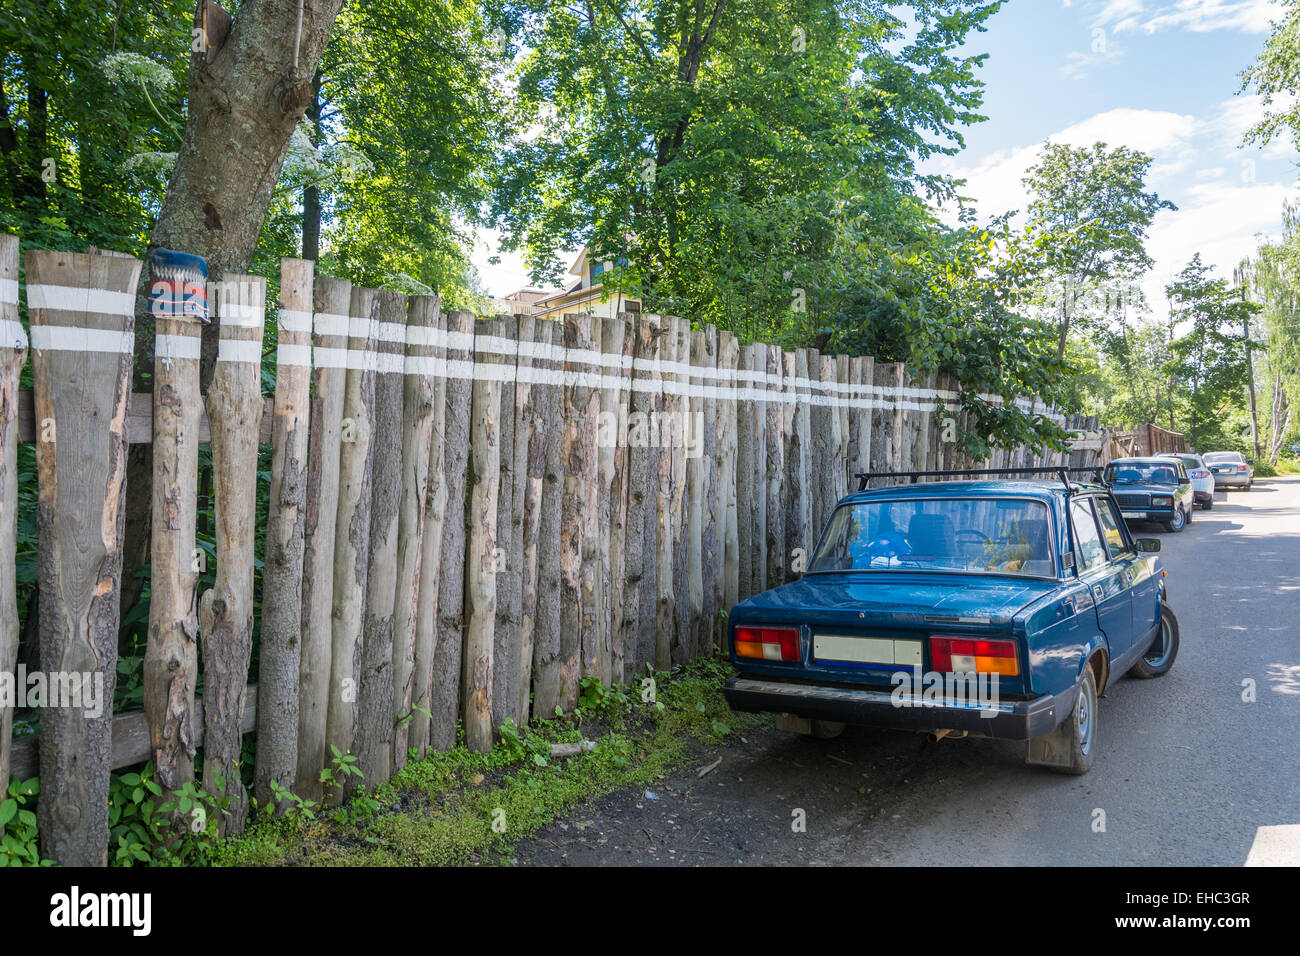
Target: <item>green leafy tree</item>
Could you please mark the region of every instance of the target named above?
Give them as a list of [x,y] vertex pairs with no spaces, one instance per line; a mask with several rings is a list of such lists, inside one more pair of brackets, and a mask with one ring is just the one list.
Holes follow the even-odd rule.
[[1058,355],[1064,356],[1070,330],[1082,321],[1097,325],[1120,305],[1152,263],[1143,243],[1156,213],[1177,208],[1144,186],[1151,158],[1142,153],[1122,146],[1111,149],[1099,141],[1091,147],[1077,148],[1048,142],[1023,182],[1033,197],[1027,210],[1035,243],[1043,258],[1044,276],[1039,291],[1040,306],[1055,316],[1059,328]]

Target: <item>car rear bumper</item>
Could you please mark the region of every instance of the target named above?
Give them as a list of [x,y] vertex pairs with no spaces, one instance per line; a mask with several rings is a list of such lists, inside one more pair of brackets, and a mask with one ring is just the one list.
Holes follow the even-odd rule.
[[1215,475],[1214,479],[1216,487],[1243,487],[1251,483],[1252,477],[1249,473],[1237,473],[1239,474],[1221,475]]
[[1076,688],[1058,696],[1043,695],[1027,701],[1001,701],[987,705],[915,700],[898,692],[767,680],[738,674],[724,684],[724,696],[733,711],[787,713],[801,717],[886,728],[926,732],[956,730],[989,737],[1024,740],[1051,732],[1072,710]]
[[1194,502],[1198,504],[1213,503],[1213,490],[1205,491],[1196,490],[1194,493]]

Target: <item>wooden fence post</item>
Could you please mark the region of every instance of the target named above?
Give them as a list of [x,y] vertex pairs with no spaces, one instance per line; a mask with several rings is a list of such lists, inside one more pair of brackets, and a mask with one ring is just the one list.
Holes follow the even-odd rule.
[[[728,614],[739,600],[739,559],[738,469],[738,421],[740,384],[737,377],[739,357],[739,348],[735,333],[723,330],[719,338],[718,377],[723,386],[719,397],[717,452],[720,494],[720,517],[725,515],[725,523],[720,525],[719,534],[721,558],[720,565],[720,608]],[[726,650],[726,628],[719,620],[717,646]]]
[[447,317],[447,382],[444,438],[446,499],[438,590],[438,627],[433,664],[430,699],[430,747],[443,752],[455,746],[460,702],[461,662],[464,636],[465,540],[466,524],[465,501],[466,473],[470,443],[470,419],[474,361],[474,316],[469,312],[453,311]]
[[[437,330],[440,314],[440,301],[437,295],[421,295],[410,298],[406,330],[402,409],[401,494],[399,513],[396,592],[394,607],[393,648],[393,700],[391,714],[394,725],[392,756],[394,770],[406,765],[412,726],[420,716],[414,707],[427,708],[427,694],[421,685],[421,700],[415,699],[417,630],[420,619],[420,590],[427,552],[424,546],[427,529],[426,510],[428,501],[434,417]],[[427,718],[419,747],[421,753],[427,741]]]
[[806,568],[815,539],[822,529],[813,527],[812,509],[811,420],[811,405],[812,391],[810,385],[808,355],[806,349],[800,349],[794,355],[794,383],[795,400],[791,433],[790,460],[788,461],[790,510],[787,516],[786,547],[792,573],[801,575]]
[[[198,624],[196,602],[199,571],[206,556],[196,547],[196,509],[199,426],[202,409],[199,374],[201,328],[206,317],[206,264],[200,259],[156,249],[151,256],[152,271],[150,304],[155,326],[153,395],[149,633],[143,667],[143,705],[150,732],[151,752],[159,784],[170,794],[193,779],[193,761],[198,743],[194,725],[195,691],[198,672]],[[203,300],[194,299],[194,309],[187,308],[187,277],[194,288],[203,288]]]
[[272,801],[270,781],[291,789],[296,778],[302,614],[302,578],[304,554],[304,529],[310,420],[311,330],[314,262],[284,257],[281,261],[281,281],[272,444],[272,461],[262,589],[262,622],[258,676],[257,745],[253,791],[260,806]]
[[517,475],[517,426],[519,393],[527,390],[518,386],[519,316],[511,315],[497,318],[500,353],[498,378],[499,410],[497,429],[499,467],[497,507],[493,567],[495,575],[496,601],[495,606],[496,618],[493,636],[492,681],[490,701],[491,723],[490,747],[497,730],[508,719],[514,720],[519,678],[518,668],[522,598],[521,559],[517,537],[522,531],[522,499],[516,499]]
[[565,315],[563,329],[565,350],[565,407],[562,457],[564,464],[562,519],[560,534],[561,618],[559,656],[549,665],[554,674],[548,679],[559,685],[559,705],[567,711],[576,703],[583,666],[589,661],[598,664],[594,601],[594,554],[596,510],[596,417],[599,407],[598,374],[587,369],[594,343],[592,317],[584,315]]
[[398,536],[403,478],[403,420],[407,308],[406,295],[383,289],[378,294],[378,324],[375,360],[374,410],[371,450],[370,520],[357,713],[356,755],[361,776],[350,778],[354,785],[374,786],[391,775],[395,716],[393,710],[394,691],[393,662],[398,564]]
[[693,374],[685,378],[689,408],[683,419],[683,432],[686,472],[686,510],[685,531],[686,547],[685,592],[686,628],[683,637],[683,654],[688,661],[701,655],[701,633],[704,628],[704,580],[703,551],[705,491],[708,470],[704,452],[704,405],[703,368],[705,361],[705,332],[701,329],[689,332],[689,361]]
[[[16,599],[16,581],[17,449],[18,387],[21,369],[26,360],[27,338],[18,316],[19,240],[13,235],[0,235],[0,679],[15,672],[19,635]],[[0,787],[7,787],[9,781],[13,710],[9,702],[0,702]]]
[[[544,719],[550,718],[561,701],[561,683],[556,663],[560,653],[561,609],[561,529],[563,517],[564,471],[563,450],[565,411],[563,324],[555,319],[542,322],[542,342],[549,346],[550,368],[556,374],[548,377],[548,384],[543,385],[540,409],[547,413],[545,446],[535,450],[543,454],[540,466],[541,481],[537,539],[537,595],[533,628],[532,672],[531,677],[533,694],[532,713]],[[537,468],[535,461],[529,468]]]
[[737,420],[736,477],[738,524],[738,598],[745,599],[755,593],[755,543],[753,539],[755,500],[754,478],[755,472],[755,439],[752,395],[755,387],[753,381],[755,353],[750,346],[740,347],[738,361],[736,415]]
[[675,368],[677,362],[675,320],[666,316],[660,318],[660,363],[663,378],[656,419],[659,451],[658,460],[656,512],[656,631],[654,665],[657,670],[668,670],[672,663],[672,638],[675,619],[674,532],[672,509],[673,501],[673,460],[672,445],[676,438],[673,424],[679,404],[676,394],[676,376],[668,370]]
[[716,326],[709,324],[703,331],[701,362],[703,373],[701,380],[703,434],[700,438],[700,458],[697,466],[703,469],[701,506],[703,521],[701,540],[701,601],[700,620],[697,626],[695,655],[712,657],[719,605],[720,547],[719,494],[717,448],[718,393],[717,358],[718,339]]
[[33,251],[26,258],[37,444],[40,608],[40,660],[75,706],[46,707],[42,712],[40,760],[42,790],[37,812],[44,856],[66,866],[104,866],[107,858],[111,719],[116,672],[126,461],[125,420],[133,350],[135,293],[142,263],[130,257]]
[[659,344],[658,326],[652,318],[642,315],[634,318],[632,372],[629,400],[628,440],[628,496],[624,566],[623,616],[625,640],[625,676],[629,679],[643,677],[645,667],[655,660],[656,552],[657,481],[659,449],[651,439],[650,425],[659,386],[658,348]]
[[256,513],[256,480],[260,424],[263,410],[260,386],[261,349],[265,314],[265,279],[253,275],[226,275],[218,286],[220,326],[219,352],[207,398],[214,475],[217,567],[214,588],[203,595],[199,609],[204,665],[204,741],[203,784],[209,795],[225,794],[231,802],[217,824],[219,834],[242,832],[247,812],[247,799],[238,768],[242,744],[242,722],[252,644],[254,585],[254,548]]
[[[379,301],[377,290],[353,286],[351,294],[347,366],[340,440],[339,492],[335,536],[330,694],[327,715],[327,746],[344,754],[354,753],[360,673],[360,658],[368,568],[374,424]],[[341,802],[349,782],[343,781],[329,794],[331,803]]]
[[465,566],[466,622],[463,662],[463,690],[462,713],[467,747],[484,753],[492,746],[492,715],[494,635],[496,617],[497,538],[500,467],[501,378],[496,374],[503,366],[503,356],[492,347],[503,330],[500,320],[481,320],[476,323],[475,377],[473,382],[470,427],[471,449],[469,479],[470,485]]
[[626,612],[628,578],[627,567],[629,492],[629,476],[631,456],[629,425],[633,354],[635,342],[635,313],[622,312],[617,315],[607,353],[618,361],[617,371],[619,382],[614,404],[618,444],[615,450],[610,488],[611,514],[609,582],[611,591],[610,624],[610,683],[623,685],[629,678],[634,632],[627,619]]
[[309,419],[309,452],[304,524],[297,763],[295,794],[319,803],[324,789],[319,777],[327,762],[326,730],[330,691],[332,647],[333,575],[339,489],[341,429],[345,385],[351,282],[327,277],[316,277],[313,293],[313,378]]
[[522,517],[518,553],[520,557],[521,600],[516,719],[521,728],[530,719],[535,636],[537,632],[541,599],[540,572],[542,544],[541,535],[548,447],[552,444],[555,421],[554,398],[557,388],[550,382],[561,374],[560,363],[554,360],[553,334],[556,322],[523,316],[520,320],[520,357],[521,375],[527,370],[528,385],[522,404],[517,391],[516,468],[524,480],[515,486],[522,499]]
[[625,461],[626,441],[626,422],[620,406],[620,382],[624,337],[624,322],[621,315],[601,320],[599,346],[603,363],[599,369],[602,381],[599,397],[599,416],[597,428],[597,499],[598,515],[595,527],[597,538],[597,567],[596,590],[600,620],[600,677],[603,686],[610,686],[614,681],[616,654],[621,668],[622,648],[616,646],[621,614],[623,582],[621,568],[614,565],[616,551],[621,551],[623,543],[614,540],[622,530],[621,520],[615,527],[615,516],[618,509],[616,479],[620,462]]
[[764,418],[766,458],[763,465],[765,503],[764,508],[765,525],[764,536],[764,548],[766,553],[765,586],[769,588],[783,584],[786,578],[784,484],[785,471],[782,422],[785,409],[781,399],[784,363],[781,349],[775,346],[764,347],[768,382],[765,386],[770,395]]
[[673,590],[671,653],[673,664],[685,663],[690,657],[690,617],[689,552],[691,533],[687,521],[688,480],[687,475],[687,423],[693,413],[694,403],[690,395],[691,333],[689,318],[672,317],[670,329],[676,340],[675,411],[672,446],[672,502]]

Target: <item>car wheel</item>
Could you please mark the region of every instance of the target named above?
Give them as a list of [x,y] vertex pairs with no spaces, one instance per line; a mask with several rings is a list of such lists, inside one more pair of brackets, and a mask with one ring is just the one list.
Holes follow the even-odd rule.
[[1181,507],[1176,510],[1173,519],[1161,522],[1166,531],[1172,533],[1177,533],[1182,531],[1186,523],[1186,517]]
[[1067,738],[1070,762],[1064,765],[1052,767],[1056,772],[1072,775],[1081,775],[1087,773],[1093,765],[1097,743],[1097,727],[1098,699],[1095,679],[1091,667],[1086,667],[1080,684],[1074,710],[1065,722],[1070,726]]
[[1193,514],[1195,509],[1193,504],[1193,506],[1186,509],[1185,513],[1185,517],[1186,523],[1190,524],[1193,520],[1194,514]]
[[1208,511],[1213,509],[1213,495],[1202,505],[1204,510]]
[[1180,630],[1178,621],[1169,605],[1162,603],[1160,627],[1160,631],[1150,648],[1133,666],[1129,672],[1130,676],[1141,679],[1149,679],[1162,676],[1170,670],[1176,658],[1180,643]]

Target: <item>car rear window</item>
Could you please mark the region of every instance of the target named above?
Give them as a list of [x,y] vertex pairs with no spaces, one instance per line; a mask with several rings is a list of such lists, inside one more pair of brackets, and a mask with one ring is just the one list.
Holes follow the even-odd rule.
[[1244,458],[1241,453],[1226,452],[1220,453],[1209,453],[1203,456],[1203,460],[1207,463],[1239,463],[1244,462]]
[[1109,464],[1105,470],[1104,479],[1107,484],[1116,485],[1144,483],[1169,484],[1178,484],[1177,466],[1171,461],[1166,463],[1152,462],[1128,462],[1122,461]]
[[923,570],[979,572],[1053,577],[1055,571],[1046,503],[1024,499],[980,498],[928,498],[859,502],[838,507],[809,565],[809,572],[888,570]]

